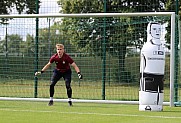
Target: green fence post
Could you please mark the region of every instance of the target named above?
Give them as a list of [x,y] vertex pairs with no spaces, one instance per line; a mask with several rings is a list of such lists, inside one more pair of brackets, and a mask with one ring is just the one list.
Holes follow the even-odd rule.
[[175,14],[176,12],[175,26],[175,34],[176,32],[175,41],[175,70],[176,68],[175,72],[174,76],[175,74],[174,79],[174,91],[175,89],[174,93],[175,91],[174,98],[174,102],[177,102],[178,100],[178,63],[179,59],[178,56],[179,58],[178,53],[178,44],[179,40],[178,33],[178,13],[179,9],[178,6],[179,8],[178,4],[178,0],[176,0],[176,7]]
[[[38,44],[39,30],[39,20],[40,19],[36,18],[36,30],[35,45],[35,72],[38,71]],[[34,84],[34,97],[37,98],[38,93],[37,89],[38,91],[38,79],[35,75]],[[36,0],[36,14],[39,14],[39,7],[38,0]]]
[[[102,53],[103,51],[102,56],[103,54],[102,59],[102,99],[105,100],[105,87],[106,73],[106,17],[104,17],[103,20],[104,21],[103,24],[104,24],[103,27],[103,41],[102,46],[103,50]],[[104,11],[106,14],[106,0],[104,0]]]

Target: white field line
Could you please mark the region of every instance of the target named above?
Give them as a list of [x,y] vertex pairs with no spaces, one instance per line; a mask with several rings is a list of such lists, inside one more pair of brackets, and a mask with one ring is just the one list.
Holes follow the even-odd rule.
[[[86,100],[76,99],[72,99],[73,102],[88,103],[100,103],[115,104],[134,104],[138,105],[139,103],[139,101],[126,101],[110,100]],[[0,97],[0,100],[4,100],[17,101],[49,101],[49,98],[18,98],[4,97]],[[61,102],[66,102],[69,100],[65,99],[54,99],[54,101]],[[163,102],[163,105],[170,105],[170,102]]]
[[112,114],[100,113],[84,112],[64,112],[52,111],[48,111],[47,109],[47,111],[31,110],[26,110],[12,109],[8,109],[2,108],[4,109],[0,109],[0,111],[4,111],[17,112],[27,112],[42,113],[53,113],[66,114],[70,114],[85,115],[93,115],[108,116],[117,116],[132,117],[138,117],[151,118],[155,118],[170,119],[181,119],[181,117],[169,116],[160,116],[144,115],[128,114]]

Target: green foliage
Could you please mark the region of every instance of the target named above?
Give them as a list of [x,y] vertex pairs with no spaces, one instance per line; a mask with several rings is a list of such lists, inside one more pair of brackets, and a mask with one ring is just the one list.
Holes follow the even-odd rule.
[[26,39],[26,41],[22,42],[21,45],[21,51],[24,56],[29,56],[33,57],[35,52],[35,42],[34,44],[35,40],[35,39],[33,35],[27,34]]
[[[139,39],[141,38],[146,39],[145,36],[145,31],[147,24],[151,19],[148,20],[143,18],[142,19],[141,23],[135,23],[139,20],[135,20],[135,18],[131,18],[123,19],[121,21],[114,18],[106,18],[108,19],[101,21],[104,23],[100,23],[101,19],[90,18],[84,19],[78,20],[80,19],[70,19],[67,21],[65,17],[65,24],[63,21],[63,25],[67,25],[64,27],[70,27],[68,31],[72,36],[73,37],[69,39],[73,42],[73,40],[77,42],[73,44],[75,44],[80,49],[81,46],[85,51],[85,48],[94,49],[98,49],[98,48],[94,46],[89,44],[94,42],[93,41],[97,42],[101,42],[100,43],[97,47],[101,47],[101,43],[103,41],[103,37],[105,38],[106,36],[106,42],[108,46],[111,46],[111,41],[114,41],[119,40],[117,41],[121,46],[125,41],[127,46],[131,45],[142,45],[145,40],[143,42],[139,41],[134,41],[134,39]],[[111,13],[120,12],[132,12],[159,11],[164,10],[164,4],[167,3],[163,0],[159,2],[149,0],[145,1],[141,0],[134,1],[117,1],[105,0],[107,1],[99,0],[101,1],[94,0],[87,2],[87,0],[74,0],[76,1],[68,0],[59,0],[59,4],[62,8],[61,12],[64,13],[91,13],[106,12],[108,13],[113,12]],[[120,25],[120,23],[125,23],[124,26],[119,27],[123,29],[124,34],[122,33],[117,33],[120,32],[119,28],[116,30],[115,25]],[[138,32],[138,29],[135,27],[140,27],[143,29],[139,29],[140,35],[135,35],[134,32]],[[124,39],[125,37],[129,37],[129,39]],[[105,28],[106,32],[102,32]],[[129,41],[133,41],[130,45]],[[87,42],[82,42],[83,40]],[[102,40],[97,40],[97,39],[101,39]],[[115,38],[114,34],[116,34]],[[134,37],[137,36],[137,38]],[[127,36],[124,35],[126,34]]]
[[[129,46],[134,46],[140,49],[146,40],[146,31],[147,23],[150,21],[158,20],[162,22],[167,22],[163,18],[149,17],[131,17],[127,18],[123,17],[119,18],[114,17],[100,18],[96,18],[91,17],[87,18],[64,18],[61,25],[66,34],[70,34],[72,36],[67,38],[71,44],[75,46],[79,51],[88,53],[93,54],[96,56],[100,56],[105,59],[104,51],[108,54],[118,58],[118,65],[117,67],[120,71],[117,76],[118,71],[116,69],[115,74],[116,78],[119,79],[118,75],[127,76],[126,81],[131,81],[127,78],[132,78],[129,72],[125,68],[125,64],[126,48]],[[59,0],[59,4],[62,8],[61,13],[96,13],[105,12],[109,13],[122,12],[146,12],[161,11],[165,10],[164,5],[166,2],[165,0],[157,1],[148,0],[146,1],[141,0],[133,1],[119,1],[105,0],[107,1],[99,0],[94,0],[87,2],[87,0]],[[104,48],[104,47],[104,43],[106,45],[106,52]]]
[[[166,10],[172,11],[179,15],[180,16],[176,16],[176,27],[178,23],[178,21],[181,21],[181,1],[178,1],[178,3],[176,3],[176,0],[175,1],[171,0],[168,0],[165,7]],[[170,22],[168,22],[167,31],[168,32],[165,37],[167,45],[167,46],[170,50],[170,42],[171,44],[170,40],[171,30],[170,31],[171,26]],[[178,6],[178,11],[177,9]],[[179,32],[181,33],[180,30]],[[178,31],[177,29],[176,31]],[[176,36],[177,38],[177,35]]]
[[46,28],[43,28],[39,30],[39,55],[42,56],[48,56],[46,55],[50,56],[55,53],[56,53],[55,46],[57,43],[61,43],[65,45],[66,52],[72,53],[76,53],[77,51],[75,50],[75,46],[71,45],[70,41],[66,38],[72,35],[67,34],[61,30],[63,30],[63,28],[61,26],[56,23],[55,24]]
[[[25,11],[27,14],[31,14],[36,13],[36,0],[15,0],[17,1],[13,0],[4,0],[0,2],[0,9],[1,7],[0,12],[0,14],[9,14],[13,11],[14,7],[18,12],[18,14],[20,14]],[[38,4],[39,3],[41,2],[38,0]]]
[[94,0],[90,1],[84,0],[59,0],[58,3],[62,8],[63,9],[59,12],[64,13],[90,13],[105,12],[103,11],[104,5],[103,7],[104,3],[103,2],[105,1],[101,0]]
[[[40,5],[40,0],[1,0],[0,3],[0,14],[12,14],[12,13],[15,8],[18,13],[19,14],[23,13],[30,14],[34,14],[38,12],[35,10],[39,10],[35,8],[39,7],[38,8],[41,6]],[[1,17],[1,21],[0,23],[4,23],[4,22],[8,21],[8,19],[2,18]],[[39,5],[36,5],[37,4]]]
[[18,53],[19,55],[21,47],[21,43],[23,43],[23,39],[19,36],[21,35],[15,34],[11,34],[13,35],[7,35],[5,39],[1,41],[1,44],[2,50],[0,50],[2,52],[6,51],[7,48],[8,53]]

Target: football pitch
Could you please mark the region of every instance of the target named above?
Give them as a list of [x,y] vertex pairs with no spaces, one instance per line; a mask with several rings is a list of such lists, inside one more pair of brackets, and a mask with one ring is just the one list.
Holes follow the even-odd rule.
[[164,106],[162,112],[139,111],[138,109],[138,105],[115,104],[111,104],[91,103],[73,103],[73,107],[68,106],[68,103],[62,102],[54,102],[54,106],[47,106],[47,102],[24,101],[9,101],[1,100],[0,103],[0,122],[3,123],[180,123],[181,121],[181,107],[174,107]]

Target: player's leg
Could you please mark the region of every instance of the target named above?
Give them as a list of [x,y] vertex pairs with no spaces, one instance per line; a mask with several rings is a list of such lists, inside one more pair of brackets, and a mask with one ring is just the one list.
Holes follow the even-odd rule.
[[70,69],[69,71],[66,72],[63,77],[64,77],[66,88],[67,92],[68,100],[69,105],[72,106],[72,102],[71,97],[72,99],[72,94],[71,81],[71,77],[72,73]]
[[55,90],[54,87],[58,81],[62,76],[60,72],[59,71],[55,69],[53,72],[53,74],[51,80],[49,91],[50,95],[50,100],[48,105],[50,106],[53,105],[53,98]]

